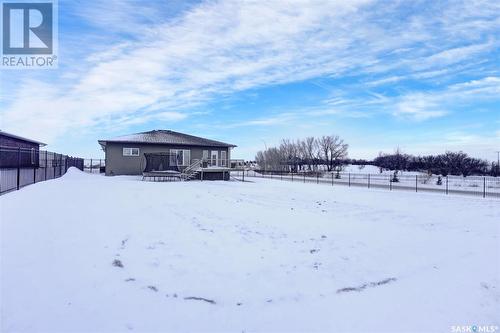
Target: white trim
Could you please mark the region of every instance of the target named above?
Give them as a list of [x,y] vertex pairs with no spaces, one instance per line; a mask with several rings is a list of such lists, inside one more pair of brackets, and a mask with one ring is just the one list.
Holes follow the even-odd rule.
[[[175,156],[176,160],[176,165],[179,166],[189,166],[191,161],[191,151],[186,149],[170,149],[171,158],[170,163],[171,165],[172,163],[172,156]],[[179,162],[179,153],[182,152],[182,160],[180,164]]]
[[[210,155],[211,165],[212,166],[218,166],[219,162],[218,161],[219,157],[217,156],[219,155],[218,151],[214,150],[212,150]],[[214,155],[215,157],[215,162],[214,159]]]
[[221,165],[222,167],[226,167],[227,165],[227,152],[223,150],[219,153],[221,153]]
[[123,156],[127,156],[128,157],[133,156],[131,157],[136,157],[140,155],[140,149],[138,148],[126,148],[124,147],[122,151]]

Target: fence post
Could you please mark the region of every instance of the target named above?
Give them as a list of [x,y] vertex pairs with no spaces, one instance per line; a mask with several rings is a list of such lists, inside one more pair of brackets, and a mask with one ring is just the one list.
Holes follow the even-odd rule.
[[319,184],[319,173],[317,173],[317,184]]
[[415,175],[415,189],[417,193],[418,191],[418,175]]
[[44,180],[47,180],[47,174],[48,162],[47,155],[47,151],[45,151],[45,176]]
[[388,178],[389,178],[390,191],[391,190],[392,192],[392,180],[390,174]]
[[351,185],[351,175],[349,172],[349,176],[348,179],[349,177],[348,184],[349,188]]
[[90,173],[93,173],[92,168],[93,161],[91,158],[90,163]]
[[36,169],[34,166],[33,171],[33,184],[37,183],[36,182]]
[[293,183],[293,173],[291,173],[291,174],[292,179],[291,177],[292,181]]
[[445,193],[448,194],[448,174],[446,177],[446,188]]
[[21,155],[21,149],[19,146],[18,150],[17,167],[17,190],[19,190],[20,186],[20,173]]
[[243,170],[242,175],[242,179],[244,183],[245,180],[245,171]]
[[483,198],[487,197],[486,196],[486,179],[487,178],[483,177]]
[[368,174],[368,188],[370,188],[370,174]]

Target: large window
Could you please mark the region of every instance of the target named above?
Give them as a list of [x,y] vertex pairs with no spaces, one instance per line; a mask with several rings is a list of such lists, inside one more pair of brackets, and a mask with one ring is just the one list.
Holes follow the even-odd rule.
[[190,150],[172,149],[170,149],[170,165],[187,166],[189,166],[191,161],[190,154]]
[[227,165],[227,152],[225,151],[221,151],[221,165],[222,167],[226,167]]
[[139,148],[123,148],[123,156],[139,156]]

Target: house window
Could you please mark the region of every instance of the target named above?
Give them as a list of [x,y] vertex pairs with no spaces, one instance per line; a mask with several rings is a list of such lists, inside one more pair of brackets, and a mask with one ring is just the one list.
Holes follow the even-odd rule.
[[225,151],[221,151],[221,165],[222,167],[226,167],[227,165],[227,152]]
[[170,149],[170,160],[169,162],[170,166],[174,166],[178,165],[177,156],[177,150],[173,149]]
[[190,150],[184,150],[183,153],[184,151],[183,158],[183,165],[185,166],[189,166],[191,162],[190,154]]
[[189,166],[191,161],[190,156],[190,150],[172,149],[170,149],[170,165],[187,166]]
[[123,148],[123,156],[139,156],[139,148]]

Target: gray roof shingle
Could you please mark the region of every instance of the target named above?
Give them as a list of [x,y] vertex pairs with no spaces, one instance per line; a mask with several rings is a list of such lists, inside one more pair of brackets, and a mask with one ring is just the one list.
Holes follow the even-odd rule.
[[236,145],[208,139],[169,130],[153,130],[150,131],[126,135],[110,139],[97,141],[102,145],[104,145],[108,142],[138,143],[153,144],[169,144],[176,145],[199,146],[228,147],[236,147]]

